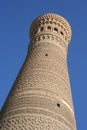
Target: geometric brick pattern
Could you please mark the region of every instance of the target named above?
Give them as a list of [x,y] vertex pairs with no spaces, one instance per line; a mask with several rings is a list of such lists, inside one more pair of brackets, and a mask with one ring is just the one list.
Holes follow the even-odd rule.
[[65,126],[64,122],[63,124],[59,121],[56,120],[49,117],[47,118],[46,116],[40,115],[42,116],[36,115],[32,116],[30,113],[31,116],[26,115],[14,116],[10,117],[12,118],[5,119],[1,125],[1,129],[6,130],[10,130],[8,129],[13,130],[51,130],[49,129],[54,130],[72,130],[74,129],[73,126]]
[[0,129],[3,130],[57,130],[76,130],[74,111],[73,107],[71,91],[68,73],[67,64],[67,57],[68,45],[71,38],[71,30],[69,25],[67,21],[62,17],[58,15],[54,14],[46,14],[37,18],[32,24],[30,30],[30,42],[28,50],[28,53],[24,63],[16,79],[11,90],[1,111],[0,122]]

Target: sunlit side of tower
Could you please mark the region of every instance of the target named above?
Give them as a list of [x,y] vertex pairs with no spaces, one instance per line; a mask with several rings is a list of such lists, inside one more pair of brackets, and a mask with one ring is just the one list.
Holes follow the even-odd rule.
[[13,86],[1,111],[0,122],[0,129],[3,130],[56,130],[76,130],[75,118],[74,113],[73,105],[69,79],[68,75],[67,64],[67,57],[68,45],[71,38],[71,29],[67,21],[62,17],[58,15],[54,14],[46,14],[37,18],[32,24],[30,30],[30,42],[27,56],[21,70],[20,71],[16,80],[15,81]]

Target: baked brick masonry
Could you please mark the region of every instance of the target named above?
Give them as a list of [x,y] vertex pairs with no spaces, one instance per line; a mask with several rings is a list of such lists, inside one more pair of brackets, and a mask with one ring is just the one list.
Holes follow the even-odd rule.
[[29,51],[26,58],[21,70],[18,75],[8,96],[1,111],[0,120],[0,130],[76,130],[76,126],[73,106],[72,99],[71,91],[68,73],[67,64],[67,55],[68,45],[70,41],[71,37],[71,29],[67,21],[62,17],[56,14],[52,14],[48,13],[41,16],[37,18],[36,19],[32,24],[30,30],[30,42],[28,50]]

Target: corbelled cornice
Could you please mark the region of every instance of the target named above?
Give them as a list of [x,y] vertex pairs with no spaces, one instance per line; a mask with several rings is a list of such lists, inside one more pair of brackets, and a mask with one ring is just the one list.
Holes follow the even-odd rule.
[[49,14],[45,14],[38,17],[34,20],[31,26],[30,31],[30,36],[31,38],[36,35],[33,34],[38,34],[36,33],[40,31],[37,31],[41,28],[39,27],[44,27],[46,25],[51,26],[52,24],[52,30],[49,29],[50,32],[54,30],[54,33],[58,31],[58,34],[59,32],[62,36],[63,35],[65,42],[69,43],[69,42],[71,39],[71,35],[72,33],[71,28],[69,24],[66,20],[67,19],[65,19],[61,16],[56,14],[48,13]]

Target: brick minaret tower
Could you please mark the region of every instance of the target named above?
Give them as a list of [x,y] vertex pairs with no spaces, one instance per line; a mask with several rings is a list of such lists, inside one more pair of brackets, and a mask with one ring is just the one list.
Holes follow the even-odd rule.
[[69,80],[67,66],[67,55],[68,45],[71,38],[71,29],[67,21],[62,17],[58,15],[54,14],[46,14],[37,18],[32,24],[30,30],[30,38],[29,51],[27,55],[26,59],[18,76],[11,90],[1,111],[0,122],[1,124],[0,129],[3,130],[76,130],[75,120],[71,92]]

